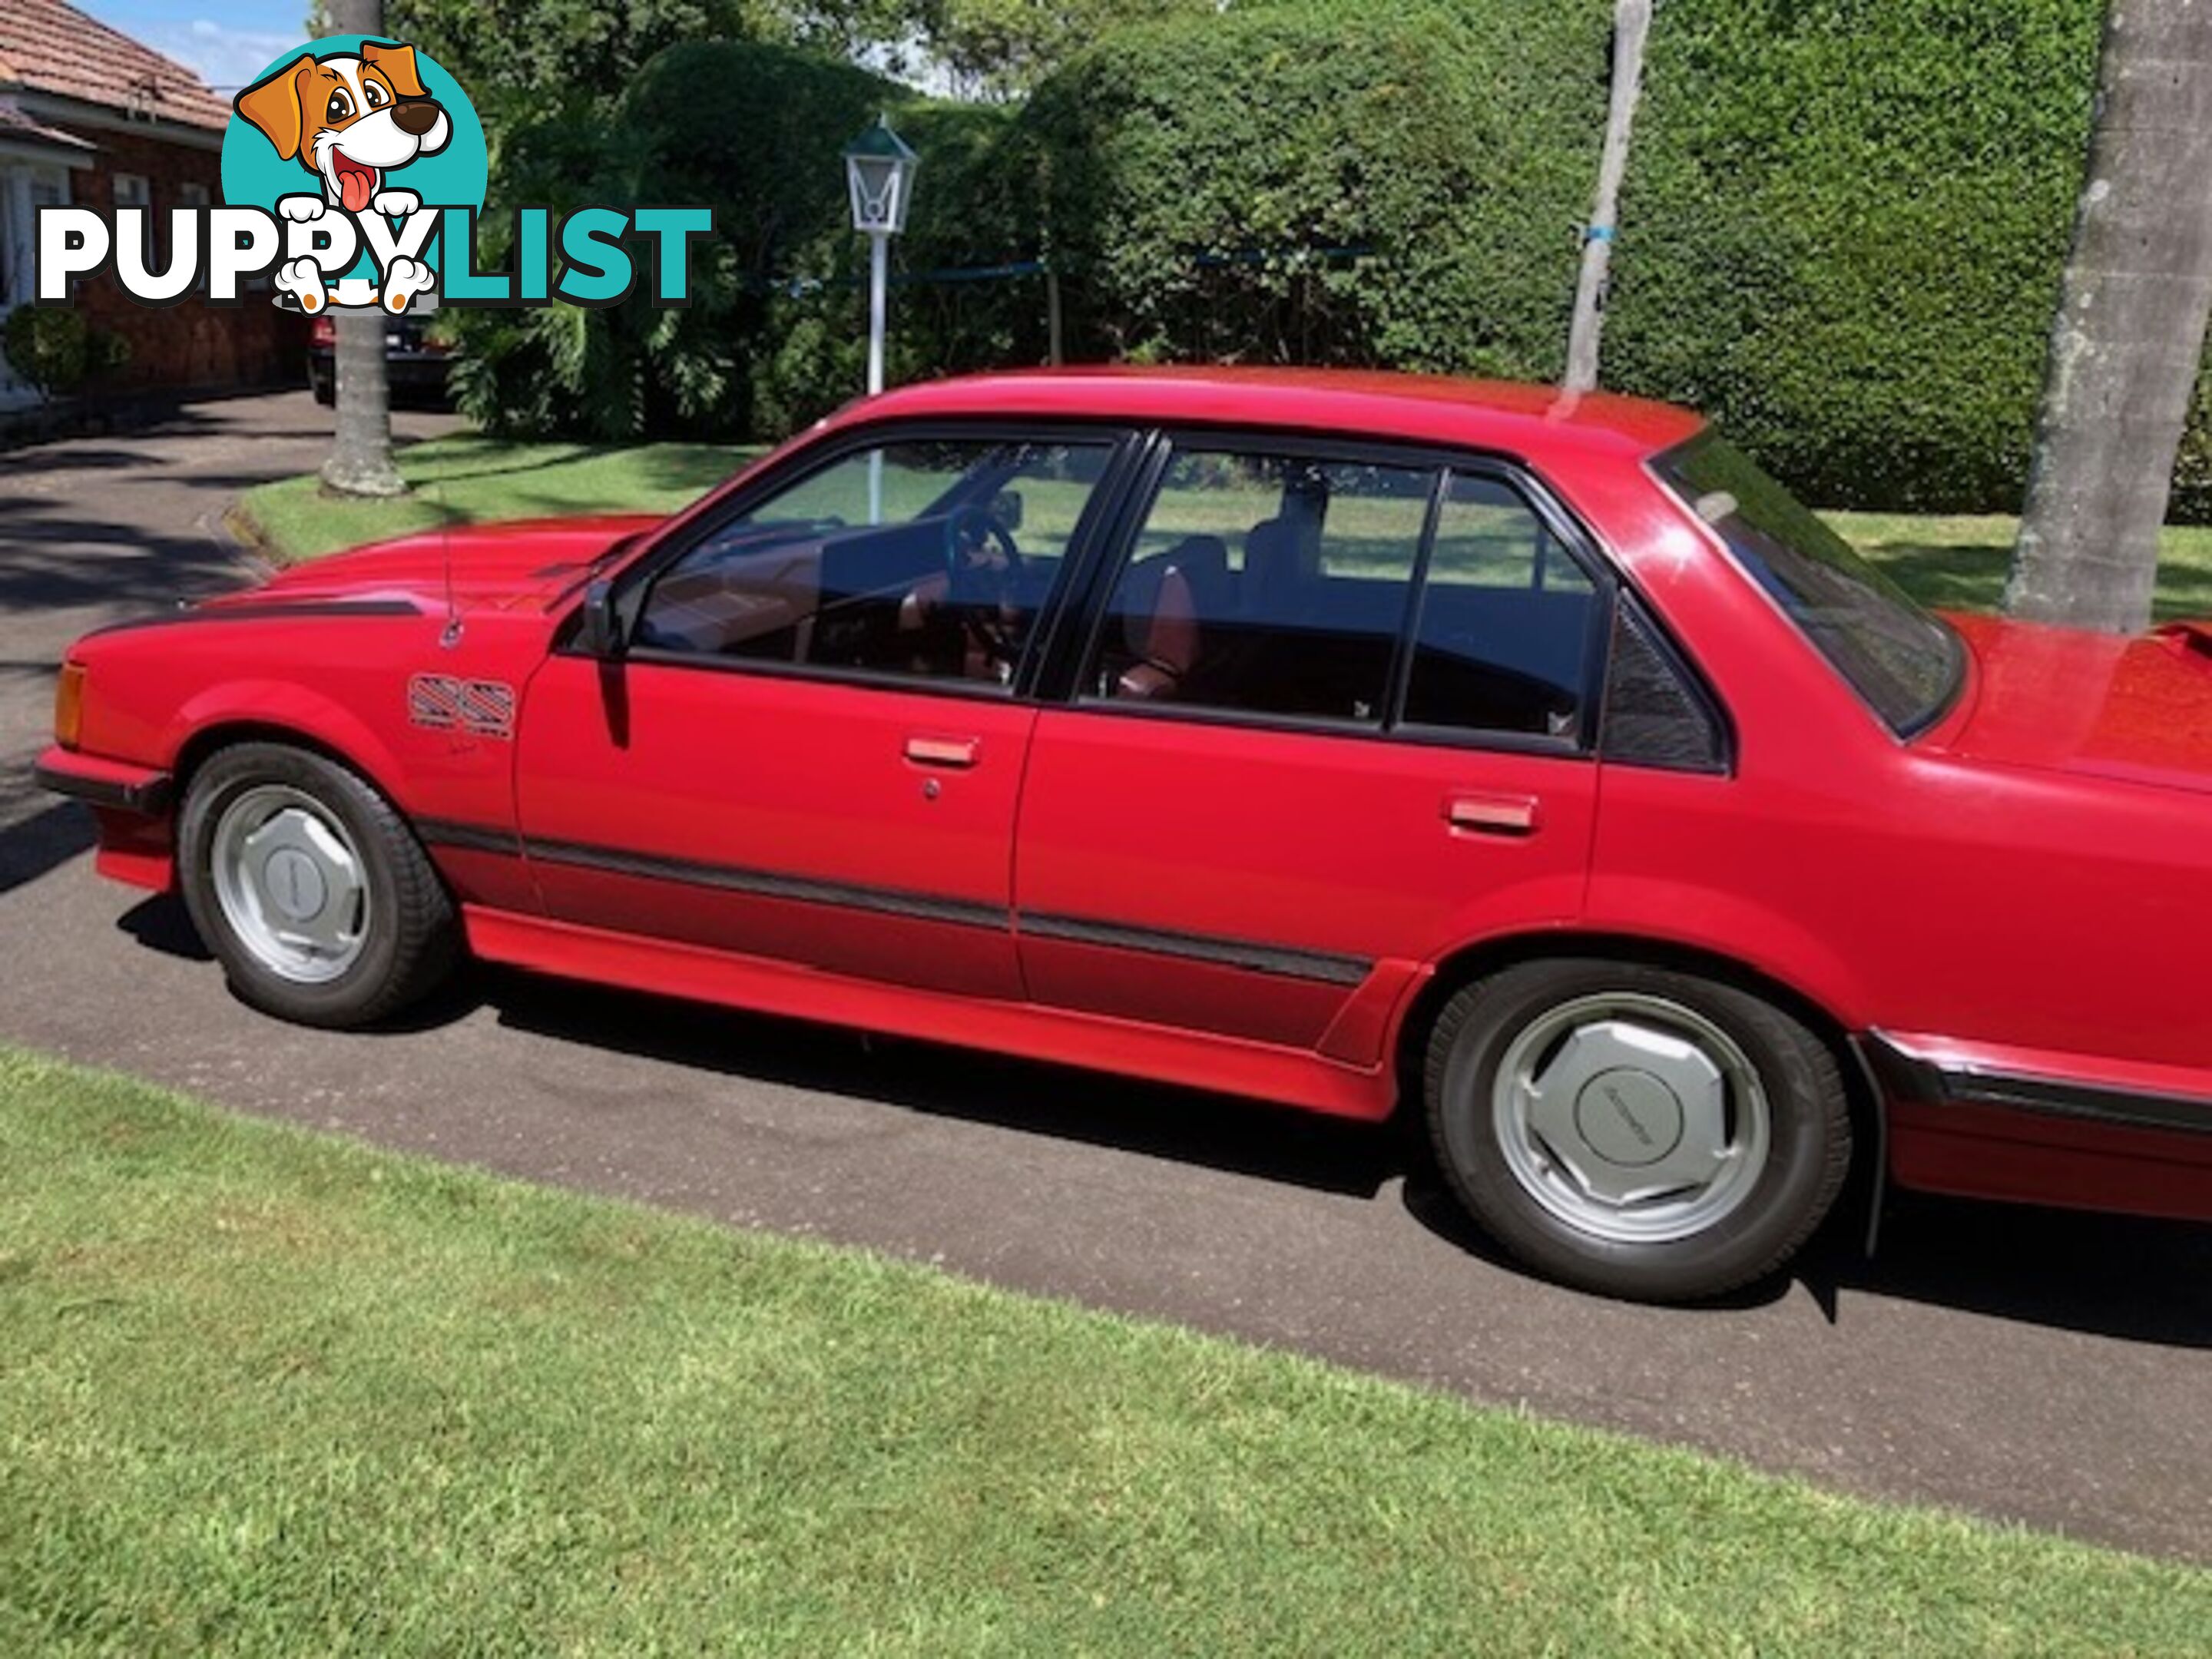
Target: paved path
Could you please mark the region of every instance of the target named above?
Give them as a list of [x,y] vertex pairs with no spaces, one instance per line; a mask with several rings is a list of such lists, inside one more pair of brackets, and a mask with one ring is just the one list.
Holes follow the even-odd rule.
[[[1719,1310],[1659,1311],[1611,1304],[1534,1283],[1468,1238],[1390,1134],[1166,1091],[486,971],[403,1030],[367,1036],[307,1032],[257,1017],[230,999],[175,908],[94,880],[84,820],[28,789],[22,770],[44,738],[52,664],[78,630],[240,579],[212,525],[238,489],[313,465],[327,442],[328,416],[297,394],[202,404],[158,433],[0,454],[0,1036],[183,1085],[230,1105],[544,1180],[631,1196],[745,1224],[872,1245],[1019,1288],[1185,1322],[1479,1397],[1713,1449],[1847,1490],[1946,1503],[2154,1551],[2212,1557],[2212,1231],[1922,1200],[1899,1206],[1872,1267],[1834,1242],[1804,1278]],[[401,416],[402,433],[429,430],[436,417]]]

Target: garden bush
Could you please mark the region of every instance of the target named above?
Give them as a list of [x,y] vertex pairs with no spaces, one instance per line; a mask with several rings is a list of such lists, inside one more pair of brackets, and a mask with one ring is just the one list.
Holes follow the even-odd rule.
[[9,313],[0,335],[0,350],[18,375],[46,397],[76,391],[85,384],[123,366],[130,359],[130,342],[118,333],[90,328],[76,310],[25,305]]
[[1614,290],[1604,340],[1607,383],[1693,404],[1711,413],[1802,493],[1826,505],[1942,510],[2018,509],[2048,336],[2084,159],[2098,46],[2098,0],[1668,0],[1655,24],[1614,260]]
[[1304,1],[1115,32],[1041,85],[1022,117],[1023,163],[1036,176],[1042,244],[1068,277],[1074,348],[1091,355],[1348,363],[1521,376],[1555,373],[1571,306],[1577,243],[1603,124],[1608,3],[1572,0],[1540,9],[1501,3],[1374,6]]
[[[864,377],[866,243],[850,230],[841,155],[844,144],[883,111],[926,155],[925,185],[896,252],[901,267],[966,262],[979,245],[1000,258],[1012,196],[988,154],[1009,111],[932,102],[859,67],[800,49],[763,42],[719,41],[673,46],[646,64],[603,121],[515,124],[502,142],[493,199],[566,209],[588,202],[708,203],[714,207],[716,236],[695,245],[689,307],[659,310],[639,297],[602,311],[568,307],[455,313],[446,325],[462,349],[454,383],[464,411],[502,434],[572,434],[607,441],[649,436],[780,437],[858,393]],[[1018,348],[997,295],[960,299],[918,289],[902,293],[893,367],[902,380],[1006,358]],[[512,222],[494,213],[481,230],[488,264],[504,260]]]
[[[913,220],[893,257],[908,276],[1042,258],[1062,276],[1070,357],[1362,364],[1547,380],[1559,374],[1607,91],[1611,0],[1416,0],[1389,9],[1351,0],[1258,0],[1230,11],[1111,29],[1015,106],[935,102],[847,63],[763,42],[683,43],[647,61],[603,122],[514,122],[500,135],[495,202],[709,201],[723,234],[702,252],[691,310],[477,313],[456,321],[471,356],[460,380],[471,412],[516,432],[777,437],[847,399],[862,379],[866,244],[848,229],[837,150],[881,109],[924,156]],[[1705,409],[1803,494],[1826,505],[1965,512],[2016,510],[2088,128],[2100,11],[2091,0],[1668,0],[1656,15],[1619,229],[1605,339],[1605,384]],[[1043,359],[1044,284],[1026,276],[976,283],[902,282],[894,300],[893,380]],[[2177,472],[2176,517],[2212,520],[2212,379],[2202,383]]]

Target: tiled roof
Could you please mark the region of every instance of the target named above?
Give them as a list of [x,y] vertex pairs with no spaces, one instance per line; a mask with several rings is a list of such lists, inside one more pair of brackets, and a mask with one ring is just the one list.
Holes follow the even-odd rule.
[[11,137],[67,148],[90,150],[96,147],[87,140],[43,125],[14,108],[0,98],[0,137]]
[[228,125],[230,106],[204,83],[197,73],[58,0],[0,0],[0,88],[11,85],[216,131]]

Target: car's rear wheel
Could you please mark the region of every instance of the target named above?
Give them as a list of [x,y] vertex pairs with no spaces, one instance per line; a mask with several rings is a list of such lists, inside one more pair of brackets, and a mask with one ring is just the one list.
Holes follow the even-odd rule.
[[1430,1134],[1447,1178],[1477,1221],[1522,1260],[1558,1279],[1609,1294],[1667,1302],[1712,1297],[1774,1272],[1796,1254],[1832,1206],[1850,1164],[1851,1132],[1848,1098],[1834,1054],[1806,1024],[1771,1001],[1732,984],[1660,967],[1565,957],[1522,963],[1466,986],[1447,1004],[1431,1032],[1425,1078]]
[[458,929],[452,902],[417,839],[390,804],[357,774],[321,755],[278,744],[253,742],[221,750],[199,767],[188,788],[178,831],[180,884],[193,921],[241,996],[263,1010],[300,1023],[338,1028],[374,1023],[429,992],[447,975],[458,954]]

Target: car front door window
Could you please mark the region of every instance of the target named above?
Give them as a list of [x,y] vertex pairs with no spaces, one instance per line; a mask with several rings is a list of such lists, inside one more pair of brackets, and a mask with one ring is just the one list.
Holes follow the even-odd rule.
[[901,440],[843,453],[707,534],[655,580],[641,614],[635,644],[651,651],[998,688],[1009,686],[1030,643],[1035,623],[1113,451],[1109,441],[1031,441],[961,438]]

